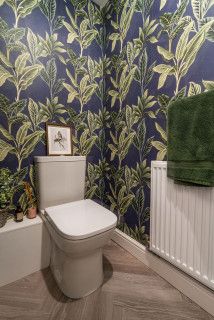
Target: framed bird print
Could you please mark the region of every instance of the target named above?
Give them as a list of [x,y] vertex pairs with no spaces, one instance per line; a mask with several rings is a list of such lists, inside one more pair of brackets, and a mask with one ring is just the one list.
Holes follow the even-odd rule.
[[47,153],[49,156],[60,155],[72,155],[72,130],[70,126],[52,123],[48,123],[46,124],[47,144]]

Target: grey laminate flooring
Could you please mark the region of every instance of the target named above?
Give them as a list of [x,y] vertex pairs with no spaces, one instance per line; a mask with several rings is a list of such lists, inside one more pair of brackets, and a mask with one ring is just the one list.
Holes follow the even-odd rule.
[[49,269],[37,272],[11,284],[0,288],[0,320],[14,319],[27,320],[137,320],[210,320],[214,318],[208,314],[152,271],[116,244],[112,242],[104,248],[104,262],[105,278],[103,286],[89,296],[79,300],[72,300],[67,298],[61,293],[56,284]]

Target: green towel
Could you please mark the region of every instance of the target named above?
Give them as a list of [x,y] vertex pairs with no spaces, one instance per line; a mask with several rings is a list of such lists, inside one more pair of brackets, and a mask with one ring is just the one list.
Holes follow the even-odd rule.
[[172,178],[179,183],[207,186],[214,186],[214,90],[201,94],[181,99],[170,104],[168,111],[168,136],[167,173],[168,177]]

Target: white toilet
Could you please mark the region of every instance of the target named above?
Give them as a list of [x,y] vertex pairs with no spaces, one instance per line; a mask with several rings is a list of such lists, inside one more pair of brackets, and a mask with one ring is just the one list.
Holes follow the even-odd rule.
[[116,216],[110,211],[91,200],[84,200],[85,178],[86,158],[83,156],[54,156],[52,157],[35,157],[37,185],[40,212],[46,224],[52,238],[51,269],[59,287],[66,296],[76,299],[87,295],[96,290],[102,284],[103,280],[102,249],[111,237],[116,226],[117,220]]

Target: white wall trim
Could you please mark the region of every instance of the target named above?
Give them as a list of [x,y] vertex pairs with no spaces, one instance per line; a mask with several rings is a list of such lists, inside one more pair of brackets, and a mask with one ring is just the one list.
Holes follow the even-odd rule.
[[175,267],[163,259],[159,257],[153,253],[147,250],[147,248],[130,237],[124,233],[117,229],[116,229],[113,235],[112,240],[122,247],[135,257],[157,273],[163,278],[189,298],[213,316],[214,316],[214,292],[186,274]]

